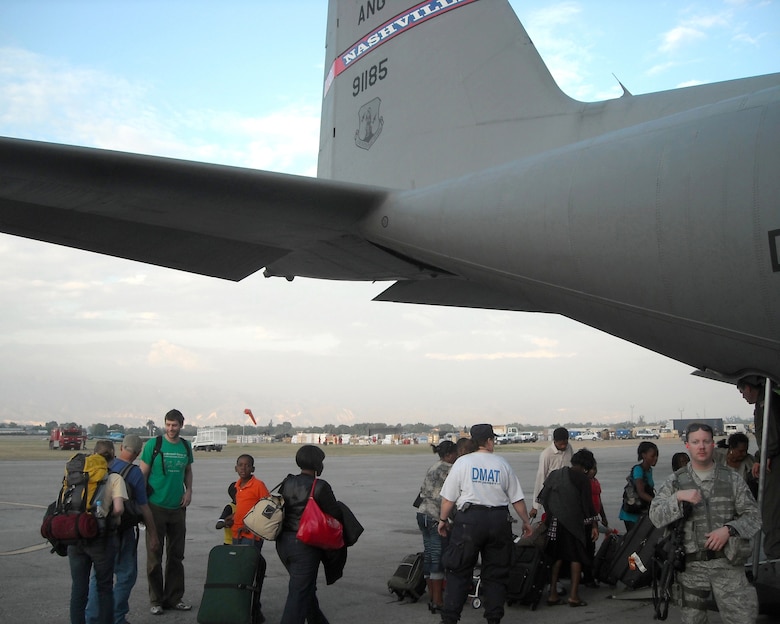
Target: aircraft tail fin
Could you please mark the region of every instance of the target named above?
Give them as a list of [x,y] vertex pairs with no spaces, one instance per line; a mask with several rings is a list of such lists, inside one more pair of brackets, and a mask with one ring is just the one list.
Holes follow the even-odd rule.
[[507,0],[365,0],[359,1],[331,0],[329,7],[326,61],[318,176],[395,188],[416,188],[548,149],[555,144],[553,124],[535,122],[573,112],[580,104],[561,92]]

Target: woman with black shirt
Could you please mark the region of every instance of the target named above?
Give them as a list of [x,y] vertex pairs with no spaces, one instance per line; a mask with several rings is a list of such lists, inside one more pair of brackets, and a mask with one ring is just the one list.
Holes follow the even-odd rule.
[[[276,541],[277,552],[290,577],[288,585],[288,594],[280,624],[328,624],[328,620],[320,610],[316,594],[316,582],[320,563],[334,552],[310,546],[298,540],[296,536],[302,514],[309,498],[314,480],[322,473],[325,454],[319,447],[311,445],[303,445],[296,454],[296,463],[301,469],[300,475],[288,475],[279,489],[284,499],[284,517],[282,531]],[[324,512],[342,521],[342,513],[330,486],[326,481],[317,478],[314,494],[314,499]]]

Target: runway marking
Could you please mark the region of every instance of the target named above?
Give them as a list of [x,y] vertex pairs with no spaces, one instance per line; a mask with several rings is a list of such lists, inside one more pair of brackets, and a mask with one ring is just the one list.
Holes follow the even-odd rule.
[[[26,554],[40,550],[51,548],[50,544],[47,542],[44,543],[6,552],[0,552],[0,557],[7,556]],[[4,505],[24,507],[29,507],[42,509],[46,509],[49,505],[42,505],[26,503],[21,503],[6,501],[0,501],[0,505]]]
[[43,509],[47,509],[49,505],[42,505],[26,503],[21,503],[6,501],[0,501],[0,505],[8,505],[15,506],[30,507]]
[[50,544],[46,542],[41,544],[30,546],[17,550],[4,552],[0,552],[0,556],[10,556],[15,555],[26,554],[40,550],[50,548]]

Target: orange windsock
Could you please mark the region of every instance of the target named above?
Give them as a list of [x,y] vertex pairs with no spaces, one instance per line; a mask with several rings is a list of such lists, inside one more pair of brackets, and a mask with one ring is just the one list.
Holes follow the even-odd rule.
[[251,410],[252,409],[246,408],[244,411],[245,414],[249,416],[253,423],[256,425],[256,420]]

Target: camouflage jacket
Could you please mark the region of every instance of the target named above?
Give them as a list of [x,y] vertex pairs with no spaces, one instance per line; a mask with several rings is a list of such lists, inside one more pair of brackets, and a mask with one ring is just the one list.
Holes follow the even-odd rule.
[[685,553],[694,553],[705,549],[706,533],[719,528],[727,523],[735,528],[741,537],[751,539],[761,528],[761,519],[758,507],[743,478],[733,470],[725,466],[714,464],[710,477],[702,481],[693,469],[691,463],[671,475],[657,491],[649,509],[649,516],[655,527],[663,527],[683,517],[683,507],[676,497],[676,491],[686,489],[700,489],[703,500],[693,507],[693,512],[685,525]]
[[431,466],[427,472],[420,490],[420,494],[422,501],[417,511],[427,515],[433,517],[437,520],[440,518],[441,500],[441,489],[452,466],[453,465],[440,460]]

